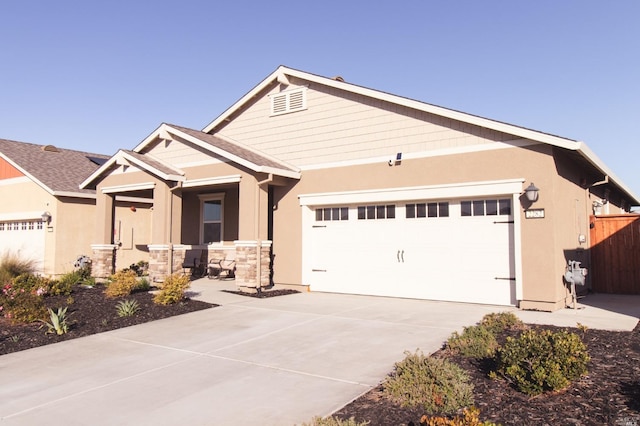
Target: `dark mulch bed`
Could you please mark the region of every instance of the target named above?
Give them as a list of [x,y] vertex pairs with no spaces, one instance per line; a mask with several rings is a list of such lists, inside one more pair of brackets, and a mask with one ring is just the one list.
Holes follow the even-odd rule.
[[[45,304],[56,312],[58,307],[68,306],[68,320],[71,324],[69,332],[60,336],[53,334],[46,334],[47,327],[40,323],[17,325],[12,324],[8,319],[0,317],[0,355],[6,354],[71,339],[165,318],[218,306],[204,302],[193,300],[187,298],[178,303],[165,306],[156,304],[152,302],[153,295],[148,292],[136,292],[125,298],[108,299],[103,295],[104,287],[87,288],[80,286],[75,286],[70,296],[51,296],[45,297]],[[121,301],[127,299],[134,299],[140,304],[140,309],[133,317],[117,317],[116,305]]]
[[221,290],[228,293],[230,293],[249,297],[260,298],[267,298],[280,296],[292,294],[301,293],[299,291],[291,289],[279,289],[275,290],[265,290],[258,292],[232,291],[234,290]]
[[[488,373],[492,367],[489,362],[476,361],[456,356],[448,356],[469,373],[475,386],[475,404],[481,411],[481,418],[505,425],[615,425],[640,426],[640,324],[631,332],[615,332],[599,330],[589,330],[585,332],[575,329],[568,329],[582,336],[591,357],[587,374],[567,389],[557,393],[530,397],[517,391],[506,382],[488,379]],[[335,416],[344,419],[352,417],[359,421],[370,421],[370,426],[405,425],[417,425],[424,412],[419,409],[401,408],[386,400],[382,393],[382,387],[377,387],[337,412]],[[531,326],[536,328],[561,329],[547,326],[541,327]],[[447,356],[442,350],[438,355]]]

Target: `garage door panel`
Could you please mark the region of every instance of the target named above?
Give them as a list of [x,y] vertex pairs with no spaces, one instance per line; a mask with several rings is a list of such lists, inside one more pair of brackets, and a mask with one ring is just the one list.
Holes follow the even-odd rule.
[[[405,214],[405,203],[397,202],[395,208],[396,216],[392,219],[358,220],[356,214],[351,215],[348,221],[325,223],[311,230],[315,257],[311,286],[311,290],[452,301],[508,305],[515,304],[515,292],[513,246],[513,222],[509,214],[496,215],[460,216],[460,202],[450,202],[446,217],[428,217]],[[352,205],[350,211],[356,212],[358,206]]]

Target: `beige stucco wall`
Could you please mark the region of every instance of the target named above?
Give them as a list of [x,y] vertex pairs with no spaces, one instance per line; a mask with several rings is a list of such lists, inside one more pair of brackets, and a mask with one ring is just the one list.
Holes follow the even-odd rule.
[[15,213],[39,211],[43,212],[48,211],[52,216],[51,222],[44,227],[45,249],[43,271],[44,275],[57,276],[73,270],[73,264],[79,255],[89,255],[94,226],[95,199],[91,198],[62,197],[56,198],[32,181],[27,181],[9,185],[0,185],[0,199],[12,201],[3,204],[0,213]]
[[47,242],[47,257],[55,274],[62,274],[70,272],[74,269],[73,265],[78,256],[83,255],[90,256],[93,231],[93,223],[95,211],[95,199],[77,199],[64,197],[58,200],[52,212],[52,221],[46,234]]
[[[556,164],[552,147],[545,145],[536,145],[523,148],[514,148],[411,160],[403,160],[400,166],[389,167],[386,162],[349,167],[305,171],[301,180],[291,188],[275,188],[277,208],[274,213],[274,236],[273,249],[276,256],[276,265],[274,279],[276,283],[301,284],[302,246],[301,242],[302,222],[298,195],[303,194],[430,185],[448,184],[524,178],[523,190],[531,181],[540,188],[540,199],[532,206],[525,204],[515,206],[514,213],[520,215],[521,225],[523,296],[530,308],[545,309],[556,309],[564,303],[565,291],[562,279],[565,262],[563,250],[578,248],[578,233],[586,233],[585,191],[571,181],[558,175],[557,167],[569,168],[564,163]],[[527,207],[544,208],[546,217],[542,219],[525,219],[524,211]]]

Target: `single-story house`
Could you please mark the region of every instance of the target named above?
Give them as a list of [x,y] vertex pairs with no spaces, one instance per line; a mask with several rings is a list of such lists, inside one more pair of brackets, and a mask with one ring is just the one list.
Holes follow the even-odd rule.
[[[94,189],[80,189],[79,184],[111,157],[105,155],[64,149],[49,145],[41,145],[0,139],[0,230],[0,258],[8,253],[33,262],[38,273],[54,277],[74,270],[74,262],[82,255],[91,255],[91,245],[94,236],[96,195]],[[145,211],[149,212],[152,205],[144,200],[118,199],[118,216],[124,220],[116,225],[116,232],[123,231],[124,227],[146,229],[135,222],[141,220]],[[116,233],[111,241],[117,243],[122,262],[131,261],[127,265],[148,257],[146,246],[140,251],[131,246],[132,234]],[[141,240],[147,241],[148,235],[140,235]],[[140,211],[134,216],[132,208]]]
[[113,256],[120,249],[113,237],[113,224],[121,221],[113,206],[118,196],[145,199],[152,205],[151,218],[139,232],[148,234],[150,273],[156,281],[179,269],[187,250],[202,249],[203,261],[235,255],[237,284],[242,287],[264,288],[275,284],[303,286],[318,291],[518,306],[524,309],[554,310],[565,307],[571,298],[563,277],[568,260],[576,260],[589,267],[589,215],[623,213],[640,203],[638,197],[582,142],[460,112],[352,84],[339,77],[328,78],[281,66],[204,128],[199,130],[163,123],[131,150],[119,150],[80,184],[81,191],[97,190],[96,230],[92,242],[95,273],[105,275],[114,269]]

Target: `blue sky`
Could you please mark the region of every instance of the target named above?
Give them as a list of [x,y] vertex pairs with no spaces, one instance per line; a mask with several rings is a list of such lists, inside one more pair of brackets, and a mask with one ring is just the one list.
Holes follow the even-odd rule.
[[121,148],[133,148],[163,121],[201,129],[282,64],[297,69],[329,77],[339,75],[356,84],[493,119],[583,141],[639,196],[640,182],[637,171],[640,150],[640,40],[640,2],[633,0],[610,2],[584,0],[494,1],[355,1],[287,2],[244,1],[226,2],[187,0],[176,1],[116,0],[105,2],[57,0],[27,0],[0,2],[0,138],[110,154]]

